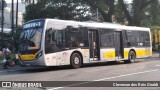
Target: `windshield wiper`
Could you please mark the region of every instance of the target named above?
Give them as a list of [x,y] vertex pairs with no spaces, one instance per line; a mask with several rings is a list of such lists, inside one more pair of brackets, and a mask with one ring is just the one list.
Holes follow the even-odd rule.
[[33,29],[30,35],[29,39],[33,38],[35,36],[36,32],[38,29],[38,27],[34,28],[36,29]]

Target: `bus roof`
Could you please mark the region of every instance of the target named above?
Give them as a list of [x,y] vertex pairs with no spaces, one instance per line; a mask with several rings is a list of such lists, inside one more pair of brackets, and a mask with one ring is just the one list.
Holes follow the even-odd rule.
[[46,18],[48,19],[38,19],[32,20],[26,23],[28,23],[33,21],[46,20],[46,22],[50,21],[57,22],[55,23],[60,24],[66,26],[71,26],[78,27],[82,26],[80,27],[96,28],[103,28],[110,29],[114,29],[118,31],[125,30],[135,30],[146,31],[150,31],[150,28],[141,27],[133,26],[126,26],[118,24],[103,22],[105,23],[91,22],[92,21],[86,22],[81,22],[69,20],[64,20],[54,19],[50,19]]

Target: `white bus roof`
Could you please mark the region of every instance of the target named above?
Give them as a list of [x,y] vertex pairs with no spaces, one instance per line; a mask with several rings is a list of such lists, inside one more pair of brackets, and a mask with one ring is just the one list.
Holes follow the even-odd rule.
[[53,19],[46,19],[45,18],[46,22],[51,21],[56,22],[56,24],[60,25],[69,26],[80,27],[81,25],[81,27],[96,28],[100,28],[113,29],[118,31],[125,30],[135,30],[146,31],[150,31],[150,28],[141,27],[131,26],[126,26],[118,24],[103,22],[105,23],[91,22],[92,21],[88,22],[87,21],[85,22],[81,22],[69,20],[65,20]]

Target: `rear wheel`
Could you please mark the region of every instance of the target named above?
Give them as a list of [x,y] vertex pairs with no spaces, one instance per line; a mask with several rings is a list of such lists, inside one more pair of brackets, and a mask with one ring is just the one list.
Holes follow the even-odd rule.
[[78,53],[74,53],[72,54],[70,60],[71,58],[70,63],[71,67],[75,69],[80,68],[82,63],[82,59],[80,55]]
[[126,63],[134,63],[136,58],[136,55],[134,51],[130,51],[128,56],[128,60],[123,61]]

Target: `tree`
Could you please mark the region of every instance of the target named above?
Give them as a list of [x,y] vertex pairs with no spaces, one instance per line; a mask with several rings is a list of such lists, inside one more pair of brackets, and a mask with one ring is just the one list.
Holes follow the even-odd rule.
[[118,22],[122,23],[125,20],[127,20],[129,25],[139,26],[143,24],[144,20],[147,20],[148,15],[145,14],[147,10],[145,9],[149,8],[151,9],[152,8],[157,9],[157,11],[156,11],[153,10],[148,12],[152,13],[151,19],[152,18],[154,18],[155,19],[150,21],[158,22],[157,18],[158,13],[156,12],[159,11],[157,7],[155,4],[157,5],[158,0],[133,0],[132,6],[132,10],[128,10],[127,5],[128,7],[128,3],[124,3],[126,2],[123,0],[118,0],[118,2],[117,2],[114,0],[33,0],[25,0],[25,1],[27,4],[25,18],[27,21],[32,19],[41,18],[56,18],[70,20],[75,20],[82,21],[91,20],[92,18],[91,19],[92,16],[95,17],[98,9],[99,17],[100,18],[102,18],[102,21],[107,22],[112,22],[113,20],[112,21],[113,16],[115,16]]
[[26,13],[24,17],[25,20],[27,21],[32,19],[43,18],[56,18],[68,20],[75,20],[82,21],[89,20],[91,17],[90,13],[89,15],[90,9],[86,4],[79,2],[82,0],[37,0],[36,3],[30,3],[28,0],[25,2],[27,3],[29,2],[29,3],[26,7]]
[[129,25],[133,25],[140,26],[141,25],[141,21],[144,14],[143,15],[144,11],[143,10],[149,5],[152,3],[156,2],[158,0],[133,0],[132,9],[132,13],[128,13],[130,12],[128,11],[126,6],[125,5],[124,0],[118,0],[118,2],[121,6],[121,8],[122,8],[125,15],[128,21]]
[[[36,4],[35,3],[33,4],[32,0],[24,0],[25,3],[28,4],[26,8],[26,12],[25,19],[28,20],[35,18],[39,18],[43,16],[44,17],[48,17],[52,18],[57,17],[61,19],[69,19],[76,20],[80,21],[91,20],[91,16],[95,16],[96,15],[95,13],[97,9],[98,9],[100,16],[101,18],[102,16],[102,21],[108,22],[112,22],[112,16],[114,12],[114,6],[115,0],[35,0]],[[39,14],[37,14],[41,16],[38,16],[36,15],[35,12],[42,12]],[[30,15],[34,12],[35,17],[33,17],[33,15],[34,14]],[[37,6],[42,8],[36,8]],[[37,11],[33,10],[35,9],[39,11]],[[41,15],[42,14],[44,15]],[[48,15],[45,15],[46,14]]]
[[103,21],[108,22],[112,22],[112,14],[113,16],[115,6],[114,5],[115,0],[82,0],[82,1],[87,3],[92,9],[97,10],[98,8],[98,10],[101,15],[103,19]]
[[27,4],[31,4],[35,2],[36,1],[37,2],[39,0],[21,0],[21,2]]
[[[159,20],[160,22],[160,11],[159,10],[160,6],[158,0],[156,0],[152,3],[151,4],[149,8],[147,8],[146,13],[148,12],[148,16],[147,20],[150,21],[150,25],[154,26],[152,25],[156,26],[159,26],[160,24]],[[151,20],[148,20],[149,19]]]

